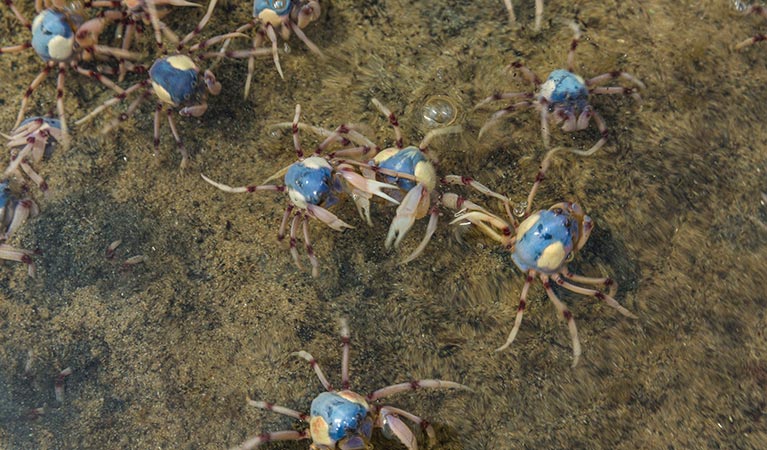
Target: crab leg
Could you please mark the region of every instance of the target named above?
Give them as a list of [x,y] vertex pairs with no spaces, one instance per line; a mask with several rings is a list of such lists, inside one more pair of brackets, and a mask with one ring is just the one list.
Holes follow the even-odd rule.
[[233,449],[234,450],[250,450],[260,446],[261,444],[273,441],[282,441],[310,439],[309,433],[306,431],[289,431],[282,431],[260,434],[262,435],[254,436]]
[[541,27],[543,12],[543,0],[535,0],[535,12],[534,27],[534,31],[539,31]]
[[21,44],[5,47],[0,47],[0,54],[18,53],[27,49],[32,46],[30,40]]
[[274,29],[271,24],[267,24],[265,28],[267,37],[271,43],[272,54],[275,67],[277,70],[281,78],[284,80],[284,75],[280,63],[277,44],[278,40]]
[[567,322],[572,341],[573,351],[573,359],[572,367],[576,366],[582,353],[576,325],[572,314],[569,310],[558,298],[551,287],[549,279],[549,276],[541,274],[540,277],[547,295],[557,310]]
[[194,30],[187,34],[184,38],[178,45],[178,50],[181,50],[185,45],[188,42],[195,36],[201,32],[211,18],[214,9],[217,3],[217,0],[211,0],[208,7],[206,13],[195,28]]
[[[454,220],[450,222],[451,225],[468,223],[476,226],[486,235],[500,243],[505,247],[509,247],[513,244],[515,237],[511,235],[511,228],[508,223],[498,217],[483,210],[470,210],[471,211],[462,213],[456,216]],[[496,229],[501,231],[499,233]]]
[[520,110],[529,108],[529,107],[533,106],[533,103],[529,101],[521,101],[508,106],[505,108],[498,111],[491,115],[490,119],[482,126],[479,132],[478,136],[479,140],[489,128],[497,123],[501,118],[505,116],[513,113]]
[[303,350],[297,352],[292,355],[300,357],[309,362],[310,365],[315,372],[318,378],[325,389],[329,392],[333,392],[334,390],[332,386],[328,381],[319,365],[313,356],[309,353]]
[[6,240],[9,238],[23,225],[27,218],[36,216],[39,212],[37,205],[31,200],[26,199],[18,202],[14,209],[12,216],[13,217],[4,235],[0,239]]
[[147,87],[151,81],[145,80],[127,88],[124,92],[116,94],[113,98],[108,100],[85,116],[75,122],[75,125],[80,125],[91,120],[94,117],[100,114],[101,112],[110,107],[125,100],[130,94],[143,87]]
[[574,22],[570,22],[569,25],[573,31],[574,35],[567,58],[567,63],[568,71],[574,73],[575,71],[575,65],[574,61],[575,53],[581,37],[580,27]]
[[319,275],[319,266],[317,258],[314,253],[310,238],[308,226],[308,220],[304,219],[303,221],[303,232],[305,248],[311,264],[312,268],[312,276],[316,279]]
[[35,267],[31,257],[32,252],[25,250],[16,248],[6,244],[0,243],[0,260],[4,260],[20,262],[28,265],[28,276],[33,277],[35,276]]
[[510,202],[509,198],[491,190],[482,184],[470,177],[459,176],[455,175],[448,175],[443,178],[443,182],[447,184],[468,186],[487,196],[493,197],[505,203]]
[[438,205],[433,205],[430,211],[430,219],[428,223],[426,233],[417,247],[409,256],[402,260],[402,264],[405,264],[417,258],[425,249],[437,228],[438,223],[439,211]]
[[[278,235],[277,237],[278,241],[282,241],[284,239],[287,226],[287,223],[294,208],[295,205],[289,204],[284,213],[283,216],[280,227],[278,231]],[[218,183],[213,185],[218,187]]]
[[168,108],[167,113],[167,117],[170,128],[176,142],[178,150],[182,156],[182,160],[179,166],[183,169],[188,166],[189,154],[184,145],[179,133],[178,133],[173,116],[172,118],[173,110]]
[[[261,191],[269,191],[282,192],[286,189],[284,186],[270,185],[251,185],[239,187],[233,187],[214,181],[203,174],[200,175],[205,181],[223,191],[231,193],[241,193]],[[292,211],[292,206],[288,208]]]
[[27,175],[40,189],[40,190],[44,192],[48,190],[48,186],[44,179],[26,162],[22,161],[20,165],[21,168]]
[[350,334],[348,324],[346,319],[341,318],[341,341],[343,349],[342,352],[342,388],[345,390],[349,389],[350,385],[349,369],[350,339]]
[[542,84],[542,82],[535,72],[530,69],[519,61],[515,61],[507,66],[505,70],[509,71],[512,70],[517,70],[521,71],[524,78],[529,82],[536,88]]
[[13,1],[9,0],[5,0],[5,4],[9,7],[16,17],[26,28],[31,29],[31,24],[22,13],[18,10]]
[[469,387],[455,382],[436,379],[422,379],[393,385],[379,389],[369,394],[365,399],[370,402],[399,393],[414,390],[428,388],[440,388],[447,389],[452,388],[473,391]]
[[297,237],[296,239],[297,230],[300,225],[299,224],[303,219],[302,213],[298,212],[294,216],[291,225],[290,229],[289,250],[294,261],[298,269],[302,269],[299,259],[298,254],[296,247]]
[[379,110],[383,114],[387,117],[395,133],[396,143],[396,148],[401,149],[404,147],[403,140],[401,132],[398,121],[395,115],[385,106],[381,102],[373,97],[372,102]]
[[637,319],[638,317],[619,304],[612,296],[604,294],[600,291],[592,289],[589,289],[574,285],[564,280],[560,274],[554,274],[552,277],[559,285],[569,290],[578,294],[595,297],[618,311],[623,315],[630,318]]
[[626,72],[620,71],[614,71],[599,75],[591,78],[585,81],[586,87],[593,87],[618,78],[621,78],[635,84],[638,88],[642,89],[646,88],[645,84],[638,79],[632,75]]
[[[290,28],[296,35],[299,39],[303,41],[306,46],[314,53],[324,58],[325,56],[321,51],[305,34],[301,29],[301,27],[289,25]],[[291,22],[287,23],[290,24]]]
[[504,0],[504,3],[508,12],[509,16],[509,22],[513,25],[516,21],[516,19],[513,7],[511,0]]
[[562,276],[575,282],[593,285],[602,285],[607,288],[609,288],[609,296],[614,297],[618,289],[618,285],[611,277],[588,277],[572,273],[566,266],[560,273]]
[[30,97],[36,88],[45,80],[52,69],[54,63],[48,62],[41,72],[38,75],[30,84],[24,94],[19,112],[17,116],[17,120],[13,127],[14,128],[18,128],[21,123],[22,122],[26,112],[28,102]]
[[528,273],[526,277],[525,282],[520,295],[520,300],[517,309],[514,325],[505,343],[494,351],[498,352],[503,351],[512,344],[520,328],[526,304],[527,295],[531,284],[534,279],[535,272],[531,270]]
[[[110,122],[110,123],[103,127],[101,131],[102,134],[106,134],[121,123],[125,121],[131,117],[135,112],[144,100],[151,94],[151,90],[147,89],[138,97],[134,101],[129,104],[125,112],[121,114]],[[156,140],[157,144],[159,145],[159,139]],[[157,130],[159,135],[159,127]]]
[[462,126],[458,125],[454,125],[456,126],[451,126],[432,130],[427,133],[424,137],[419,145],[419,149],[424,152],[427,152],[429,143],[436,137],[448,134],[452,134],[461,133],[463,130]]
[[628,88],[620,86],[613,86],[609,87],[599,87],[591,88],[589,91],[590,94],[599,94],[620,95],[631,96],[637,101],[641,101],[640,95],[632,88]]
[[480,108],[494,101],[501,100],[534,99],[534,93],[520,92],[512,92],[510,93],[496,93],[492,95],[487,97],[475,106],[474,109]]
[[305,422],[309,417],[309,415],[295,410],[270,403],[261,401],[257,401],[247,398],[247,404],[254,407],[261,409],[271,411],[283,415],[289,416]]

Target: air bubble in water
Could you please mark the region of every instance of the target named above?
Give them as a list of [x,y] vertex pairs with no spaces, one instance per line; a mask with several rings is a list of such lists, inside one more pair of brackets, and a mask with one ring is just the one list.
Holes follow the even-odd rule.
[[446,96],[439,95],[428,98],[422,109],[422,114],[424,121],[429,128],[435,128],[444,127],[450,125],[456,120],[458,109],[453,100]]

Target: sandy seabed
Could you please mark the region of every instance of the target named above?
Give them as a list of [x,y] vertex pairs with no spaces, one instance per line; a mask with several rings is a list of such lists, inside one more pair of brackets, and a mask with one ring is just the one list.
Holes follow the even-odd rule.
[[[10,243],[41,251],[34,280],[15,262],[0,265],[0,449],[227,448],[255,433],[295,427],[289,418],[246,406],[247,395],[305,411],[321,386],[307,364],[290,353],[304,348],[317,358],[333,382],[340,382],[339,317],[348,318],[352,334],[352,387],[361,393],[413,378],[443,378],[470,385],[475,392],[425,390],[392,397],[387,403],[412,411],[436,425],[436,449],[748,449],[767,448],[767,318],[767,209],[761,199],[766,183],[767,45],[734,51],[734,44],[767,28],[762,17],[740,15],[729,1],[546,1],[542,31],[532,31],[533,1],[516,1],[518,26],[510,26],[502,1],[323,1],[323,16],[304,30],[328,57],[319,59],[293,36],[282,59],[284,82],[266,57],[258,60],[250,97],[242,98],[247,63],[227,60],[215,70],[225,89],[202,118],[177,120],[193,159],[185,172],[166,125],[159,153],[152,153],[152,104],[147,104],[115,133],[101,137],[99,127],[126,107],[119,106],[90,125],[74,128],[72,145],[38,167],[51,187],[47,196],[30,189],[42,211]],[[311,229],[322,272],[318,280],[294,266],[285,244],[275,238],[287,199],[273,193],[228,195],[201,181],[200,172],[230,185],[258,183],[296,159],[290,133],[268,125],[291,120],[297,103],[302,105],[304,122],[330,128],[352,122],[378,143],[393,144],[391,128],[370,102],[375,96],[398,114],[406,143],[417,144],[428,130],[421,111],[430,98],[446,95],[458,108],[463,134],[435,139],[431,147],[442,172],[471,176],[518,202],[525,199],[544,153],[537,114],[524,111],[505,119],[479,140],[477,132],[495,108],[472,109],[491,93],[530,89],[523,79],[503,71],[506,64],[519,59],[540,75],[564,65],[571,38],[570,21],[577,21],[585,34],[576,54],[576,71],[586,77],[622,68],[647,84],[640,103],[623,96],[597,96],[592,103],[610,127],[609,143],[591,158],[563,155],[555,160],[534,206],[540,209],[567,198],[581,203],[597,224],[590,240],[570,266],[580,274],[613,277],[621,285],[616,299],[640,318],[629,320],[596,300],[559,292],[575,316],[584,352],[575,369],[568,330],[538,283],[532,287],[520,333],[508,351],[494,352],[511,329],[524,279],[507,253],[476,232],[455,234],[447,211],[426,253],[406,266],[398,263],[419,241],[427,222],[419,221],[398,251],[386,251],[383,240],[394,209],[374,204],[374,227],[367,227],[348,200],[333,210],[357,228],[339,233],[313,222]],[[41,68],[32,50],[0,57],[0,130],[12,128],[23,91]],[[75,120],[112,96],[98,83],[71,75],[67,81],[66,109]],[[251,3],[221,2],[203,35],[220,34],[250,20]],[[0,47],[26,40],[28,33],[4,6],[0,8]],[[593,124],[588,131],[566,134],[553,128],[552,144],[588,148],[600,137]],[[34,96],[31,111],[41,114],[54,107],[55,83],[48,79]],[[179,32],[194,28],[203,8],[168,15],[168,25]],[[70,366],[63,403],[53,396],[56,374]],[[269,449],[305,449],[307,441],[267,444]],[[107,245],[121,238],[115,259],[103,257]],[[123,260],[143,254],[148,260],[125,270]],[[34,14],[33,2],[18,2],[28,18]],[[30,421],[28,410],[45,406],[44,415]],[[305,147],[314,148],[318,138],[303,133]],[[396,448],[378,434],[376,448]]]

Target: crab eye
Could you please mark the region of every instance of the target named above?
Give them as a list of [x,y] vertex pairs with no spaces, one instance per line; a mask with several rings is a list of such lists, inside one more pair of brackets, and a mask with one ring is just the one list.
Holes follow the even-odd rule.
[[285,7],[286,0],[275,0],[273,3],[273,8],[277,9],[281,9]]
[[574,259],[574,254],[573,252],[569,252],[565,259],[565,262],[569,263],[570,262]]

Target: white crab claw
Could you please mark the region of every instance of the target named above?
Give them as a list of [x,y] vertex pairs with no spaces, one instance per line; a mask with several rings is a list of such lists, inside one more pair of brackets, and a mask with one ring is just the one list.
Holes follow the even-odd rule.
[[385,243],[385,248],[391,248],[392,241],[396,248],[415,222],[419,207],[422,198],[428,194],[426,187],[419,183],[409,191],[402,201],[400,205],[397,209],[396,215],[390,226]]
[[416,439],[412,431],[397,415],[389,413],[383,413],[383,421],[388,428],[388,431],[392,433],[409,450],[417,450],[418,447]]
[[311,216],[316,218],[324,223],[336,231],[341,231],[345,228],[354,228],[354,227],[346,223],[329,211],[316,205],[308,204],[306,209]]
[[372,179],[366,178],[359,174],[351,170],[342,168],[339,171],[340,175],[351,185],[363,192],[378,196],[394,204],[398,205],[401,203],[381,190],[382,188],[393,189],[399,189],[398,186],[377,181]]

